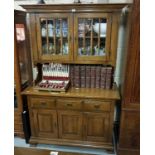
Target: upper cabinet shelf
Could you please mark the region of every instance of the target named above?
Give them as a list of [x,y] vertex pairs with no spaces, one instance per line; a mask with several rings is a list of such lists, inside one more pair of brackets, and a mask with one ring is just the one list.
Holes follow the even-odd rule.
[[25,5],[23,6],[29,13],[28,19],[29,23],[30,36],[31,44],[31,48],[34,62],[52,62],[70,63],[89,64],[102,64],[106,63],[110,64],[115,65],[117,45],[117,36],[119,21],[119,17],[121,10],[125,5],[119,4],[112,5],[94,4],[90,4],[86,5],[82,4],[69,4],[64,6],[60,5]]

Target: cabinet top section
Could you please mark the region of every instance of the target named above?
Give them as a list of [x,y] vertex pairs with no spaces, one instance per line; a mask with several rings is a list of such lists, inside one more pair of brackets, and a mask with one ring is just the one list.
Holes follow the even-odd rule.
[[83,98],[89,98],[98,99],[115,100],[119,100],[120,98],[120,97],[119,93],[117,89],[115,90],[109,90],[93,88],[81,88],[77,89],[75,88],[71,88],[66,92],[52,92],[40,91],[36,90],[32,87],[27,88],[24,92],[22,92],[23,95],[27,95],[42,96],[49,96],[62,97],[66,97]]
[[114,4],[49,4],[51,5],[47,4],[43,4],[35,5],[37,4],[31,5],[21,5],[23,8],[27,10],[27,12],[32,13],[49,12],[119,12],[126,6],[130,6],[133,4],[129,3],[125,3],[121,4],[115,3],[116,4],[112,3]]

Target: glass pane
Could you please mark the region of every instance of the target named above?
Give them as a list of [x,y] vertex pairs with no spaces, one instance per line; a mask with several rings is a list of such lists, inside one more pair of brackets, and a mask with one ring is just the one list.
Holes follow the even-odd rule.
[[105,54],[106,37],[107,25],[107,20],[103,18],[79,18],[78,21],[78,54],[81,56],[104,56]]
[[45,56],[45,54],[56,55],[67,55],[69,51],[68,44],[68,22],[66,18],[54,18],[52,19],[41,19],[41,25],[42,43],[42,52]]
[[28,71],[28,67],[27,67],[29,62],[27,58],[28,58],[27,53],[27,47],[25,35],[25,29],[24,24],[17,24],[15,25],[16,29],[16,33],[17,45],[18,56],[20,68],[21,80],[23,86],[29,79],[28,74],[29,76]]

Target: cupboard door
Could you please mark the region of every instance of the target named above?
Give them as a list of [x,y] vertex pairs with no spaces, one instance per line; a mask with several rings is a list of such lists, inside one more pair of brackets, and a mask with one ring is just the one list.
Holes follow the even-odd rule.
[[58,111],[59,128],[59,134],[60,138],[67,139],[82,140],[82,125],[83,123],[82,114],[81,112],[73,111]]
[[42,60],[54,60],[59,61],[57,60],[66,61],[72,59],[72,52],[71,54],[72,48],[72,33],[73,35],[72,28],[72,24],[71,19],[72,21],[71,15],[66,13],[61,14],[59,13],[53,13],[51,14],[41,14],[37,15],[37,37],[38,45],[39,59]]
[[84,127],[85,137],[87,141],[92,141],[99,142],[106,141],[108,140],[109,132],[108,130],[110,130],[109,127],[110,122],[109,121],[109,113],[105,113],[107,112],[103,113],[85,113],[84,116],[85,120]]
[[84,63],[88,63],[93,62],[102,63],[110,60],[110,50],[111,22],[111,15],[106,13],[88,13],[90,14],[84,13],[80,13],[75,15],[74,29],[75,35],[74,34],[75,44],[74,48],[75,54],[75,60],[83,62],[81,61],[85,60]]
[[37,110],[32,110],[33,114],[33,118],[34,124],[35,134],[36,134],[35,136],[43,138],[56,138],[58,137],[57,126],[57,114],[55,110],[45,110],[39,109]]

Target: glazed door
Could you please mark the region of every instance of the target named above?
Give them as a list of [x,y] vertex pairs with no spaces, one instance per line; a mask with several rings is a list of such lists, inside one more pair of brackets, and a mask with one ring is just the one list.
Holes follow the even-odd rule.
[[74,50],[74,59],[79,62],[90,63],[90,62],[95,63],[95,62],[100,63],[106,62],[110,60],[110,43],[111,37],[110,39],[111,33],[111,15],[106,13],[82,13],[78,14],[75,14],[74,30],[75,34],[74,37],[75,41]]
[[72,59],[72,52],[71,54],[72,46],[72,33],[73,35],[72,28],[73,28],[72,23],[72,19],[70,14],[66,13],[61,14],[59,13],[54,13],[50,14],[41,14],[37,15],[37,38],[38,46],[39,58],[40,60],[44,60],[51,61],[49,60],[62,61],[68,61]]
[[107,131],[111,129],[109,129],[109,113],[94,113],[90,112],[89,114],[89,112],[84,114],[84,127],[85,137],[87,141],[93,141],[98,142],[107,141],[108,139],[108,138],[109,135],[107,135],[113,131],[109,131],[111,132]]
[[33,136],[44,138],[56,138],[58,137],[57,126],[57,114],[55,110],[47,110],[37,109],[33,109],[32,112],[33,121],[34,127],[34,131],[32,133],[36,134]]
[[83,123],[82,114],[81,112],[71,111],[58,111],[59,128],[59,134],[60,138],[65,139],[82,140],[82,125]]

